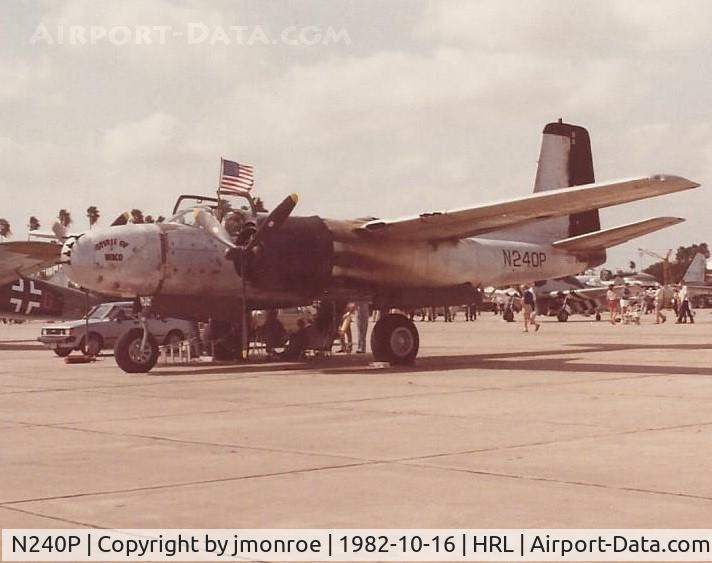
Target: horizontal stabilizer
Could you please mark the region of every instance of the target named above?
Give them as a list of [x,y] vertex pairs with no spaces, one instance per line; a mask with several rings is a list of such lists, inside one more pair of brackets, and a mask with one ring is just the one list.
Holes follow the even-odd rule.
[[571,252],[580,252],[601,250],[624,243],[632,239],[679,223],[685,219],[674,217],[657,217],[620,226],[581,235],[557,241],[552,244],[555,248]]
[[674,175],[656,175],[646,177],[610,182],[606,182],[546,191],[516,199],[458,210],[426,213],[417,216],[391,220],[372,220],[357,228],[355,232],[365,235],[376,235],[391,239],[411,241],[431,241],[471,237],[544,218],[559,217],[594,209],[602,208],[689,189],[699,186],[696,182]]

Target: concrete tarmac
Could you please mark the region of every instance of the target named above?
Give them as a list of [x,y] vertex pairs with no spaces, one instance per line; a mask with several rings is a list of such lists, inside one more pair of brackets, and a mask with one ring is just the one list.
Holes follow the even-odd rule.
[[370,356],[336,356],[301,364],[161,366],[149,375],[125,375],[108,355],[89,365],[68,365],[35,342],[41,323],[0,327],[0,527],[215,528],[251,527],[528,528],[570,527],[639,528],[709,528],[712,515],[712,312],[700,309],[695,325],[655,324],[646,316],[642,326],[618,326],[573,317],[567,324],[546,319],[540,332],[523,334],[521,323],[506,323],[489,313],[474,323],[420,322],[421,354],[414,368],[385,369],[369,366]]

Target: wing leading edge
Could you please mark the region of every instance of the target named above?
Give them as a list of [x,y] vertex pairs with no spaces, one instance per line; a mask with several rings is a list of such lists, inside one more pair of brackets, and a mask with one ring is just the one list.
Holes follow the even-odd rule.
[[0,284],[4,284],[14,280],[21,276],[26,276],[53,265],[57,263],[60,257],[61,245],[52,243],[38,242],[28,241],[30,242],[17,241],[0,243]]
[[538,193],[520,198],[463,209],[442,212],[424,213],[418,216],[392,220],[372,220],[357,228],[355,232],[365,235],[381,236],[390,239],[414,241],[433,241],[471,237],[541,219],[563,216],[677,192],[698,187],[698,183],[679,176],[669,175],[654,175],[645,177],[565,188]]

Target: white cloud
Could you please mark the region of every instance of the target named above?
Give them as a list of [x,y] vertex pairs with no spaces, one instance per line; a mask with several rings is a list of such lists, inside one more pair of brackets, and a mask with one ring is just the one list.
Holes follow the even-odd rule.
[[[710,40],[702,29],[712,10],[706,3],[507,1],[503,2],[435,2],[425,4],[419,17],[398,18],[401,4],[383,4],[387,25],[379,29],[367,7],[351,7],[346,24],[354,45],[340,49],[188,45],[177,41],[164,46],[19,47],[14,66],[0,66],[0,100],[12,100],[13,107],[0,114],[7,131],[0,145],[3,191],[26,186],[17,221],[34,212],[49,185],[63,191],[63,205],[83,209],[93,203],[113,214],[131,206],[164,215],[179,192],[214,191],[220,155],[255,164],[258,190],[270,203],[295,190],[301,191],[300,211],[335,216],[391,215],[457,206],[524,194],[531,190],[542,126],[559,117],[590,127],[598,179],[661,171],[687,174],[700,181],[712,177],[712,136],[705,122],[712,90],[708,76]],[[275,28],[292,23],[290,16],[246,3],[147,2],[95,3],[73,0],[50,4],[40,20],[50,25],[183,25],[194,20],[212,25],[249,24]],[[295,22],[341,24],[339,11],[330,4],[294,5]],[[54,91],[62,95],[53,108],[45,104]],[[27,44],[34,26],[16,39]],[[697,217],[702,212],[693,205],[683,211]],[[641,216],[659,208],[641,204]],[[45,86],[33,87],[38,75]],[[690,236],[683,226],[675,234]]]

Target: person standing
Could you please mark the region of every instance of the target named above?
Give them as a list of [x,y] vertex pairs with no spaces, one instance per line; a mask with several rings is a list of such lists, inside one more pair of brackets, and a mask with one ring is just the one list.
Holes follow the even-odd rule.
[[369,311],[369,302],[359,302],[357,305],[357,322],[358,342],[357,353],[361,354],[366,352],[366,343],[369,319],[370,316]]
[[614,284],[610,284],[606,293],[606,297],[609,313],[609,319],[611,324],[615,325],[617,321],[618,301],[618,297],[616,292],[614,288]]
[[654,297],[654,303],[656,318],[656,324],[664,323],[666,321],[666,317],[663,313],[662,310],[664,306],[666,286],[659,286],[655,292]]
[[629,283],[626,282],[624,286],[622,294],[620,300],[620,311],[621,321],[628,324],[629,320],[628,309],[630,305],[631,292],[630,290]]
[[690,323],[694,323],[694,319],[691,311],[688,294],[688,290],[687,285],[683,283],[680,290],[679,295],[679,311],[677,321],[677,323],[686,323],[688,318]]
[[528,333],[528,328],[530,324],[534,327],[535,332],[539,330],[540,326],[536,321],[536,297],[533,289],[525,285],[523,288],[523,309],[524,331]]
[[341,344],[341,348],[338,352],[351,353],[353,344],[351,326],[353,313],[355,307],[353,303],[349,303],[346,307],[345,311],[341,318],[338,331]]
[[474,288],[471,301],[466,307],[466,321],[476,321],[477,317],[479,303],[481,300],[480,288]]

